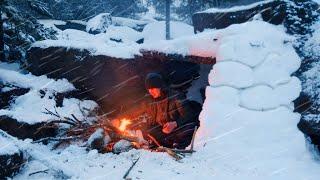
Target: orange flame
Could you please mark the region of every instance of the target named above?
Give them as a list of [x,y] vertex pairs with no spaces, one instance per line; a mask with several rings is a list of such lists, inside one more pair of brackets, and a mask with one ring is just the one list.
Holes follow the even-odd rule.
[[127,126],[127,125],[131,124],[131,121],[127,119],[122,119],[120,123],[119,130],[121,131],[125,131]]

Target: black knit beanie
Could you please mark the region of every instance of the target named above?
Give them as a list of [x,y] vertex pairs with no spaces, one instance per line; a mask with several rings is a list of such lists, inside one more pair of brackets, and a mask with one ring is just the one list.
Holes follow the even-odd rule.
[[146,89],[157,88],[163,88],[165,86],[165,82],[163,80],[162,76],[160,74],[156,73],[150,73],[148,74],[147,75],[145,81],[145,85]]

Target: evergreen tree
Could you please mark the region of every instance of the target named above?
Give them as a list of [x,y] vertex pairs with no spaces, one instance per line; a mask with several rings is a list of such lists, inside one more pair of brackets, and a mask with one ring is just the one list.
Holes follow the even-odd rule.
[[39,9],[35,10],[31,0],[2,0],[2,6],[1,4],[2,14],[3,33],[1,33],[3,37],[1,47],[3,47],[3,60],[10,62],[18,62],[23,63],[25,58],[26,51],[35,40],[51,39],[55,38],[54,34],[56,33],[51,29],[47,29],[37,22],[37,20],[33,14],[28,12],[23,10],[29,7],[30,12],[32,8],[35,14]]
[[3,12],[4,4],[3,0],[1,0],[0,3],[0,60],[5,61],[4,46],[4,38],[3,23],[4,16]]

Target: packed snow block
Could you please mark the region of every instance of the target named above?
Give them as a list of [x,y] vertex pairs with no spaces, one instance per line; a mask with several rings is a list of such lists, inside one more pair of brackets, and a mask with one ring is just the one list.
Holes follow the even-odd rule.
[[29,138],[35,140],[48,137],[53,137],[57,135],[57,131],[58,127],[43,127],[45,123],[40,123],[30,124],[23,122],[17,121],[17,120],[7,116],[2,115],[4,116],[0,116],[0,129],[6,132],[11,135],[20,139],[25,139]]
[[255,86],[245,89],[240,93],[241,105],[246,108],[254,110],[267,110],[274,109],[280,106],[285,106],[290,107],[291,102],[296,99],[299,95],[301,91],[301,85],[300,81],[296,77],[292,77],[290,81],[286,84],[280,85],[275,88],[265,85],[259,85]]
[[243,6],[226,9],[208,9],[208,10],[196,13],[192,17],[192,19],[195,33],[201,32],[207,29],[220,29],[228,27],[230,25],[243,23],[257,17],[258,14],[263,20],[275,25],[281,24],[284,20],[286,16],[286,2],[277,0],[273,1],[261,2],[246,6]]
[[244,88],[249,87],[253,85],[253,70],[249,67],[240,63],[231,61],[227,61],[225,62],[220,62],[213,66],[213,68],[209,74],[209,84],[214,87],[227,85],[230,86],[237,88]]
[[14,153],[9,152],[8,154],[0,154],[0,179],[5,179],[11,177],[13,177],[20,169],[23,165],[25,161],[23,154],[23,152],[19,151]]
[[[146,74],[150,72],[158,72],[162,74],[169,84],[180,90],[186,90],[191,84],[193,80],[198,77],[200,68],[199,64],[189,62],[189,60],[198,61],[196,57],[178,55],[176,54],[169,55],[155,52],[142,52],[142,55],[129,59],[116,58],[104,55],[92,55],[89,51],[56,47],[42,48],[33,47],[29,50],[28,55],[29,71],[35,75],[46,75],[51,78],[57,78],[55,79],[65,78],[75,85],[81,92],[79,97],[95,100],[104,110],[115,113],[126,107],[129,107],[146,98],[146,93],[144,82]],[[209,58],[198,58],[200,60],[209,60]]]

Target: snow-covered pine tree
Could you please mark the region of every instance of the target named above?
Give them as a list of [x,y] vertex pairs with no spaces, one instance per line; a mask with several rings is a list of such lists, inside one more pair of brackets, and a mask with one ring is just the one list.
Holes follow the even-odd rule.
[[45,16],[52,17],[53,17],[52,13],[49,11],[48,4],[46,2],[39,0],[28,0],[29,3],[31,8],[36,11]]
[[54,19],[67,20],[87,20],[101,13],[112,13],[113,16],[131,17],[135,17],[136,14],[147,11],[147,9],[140,0],[94,0],[62,0],[58,1],[54,0],[46,0],[50,11],[53,15]]
[[[3,36],[4,60],[10,62],[18,62],[23,63],[26,55],[26,51],[34,41],[38,40],[47,39],[55,39],[55,30],[45,28],[37,22],[36,15],[39,10],[34,11],[35,7],[31,6],[31,0],[3,0],[1,5],[2,9],[3,31]],[[32,11],[34,13],[28,13]],[[38,0],[38,4],[40,1]],[[24,11],[27,9],[28,11]]]
[[4,47],[4,38],[3,23],[4,16],[3,11],[4,4],[1,0],[0,7],[0,60],[4,60],[3,61],[5,60]]

